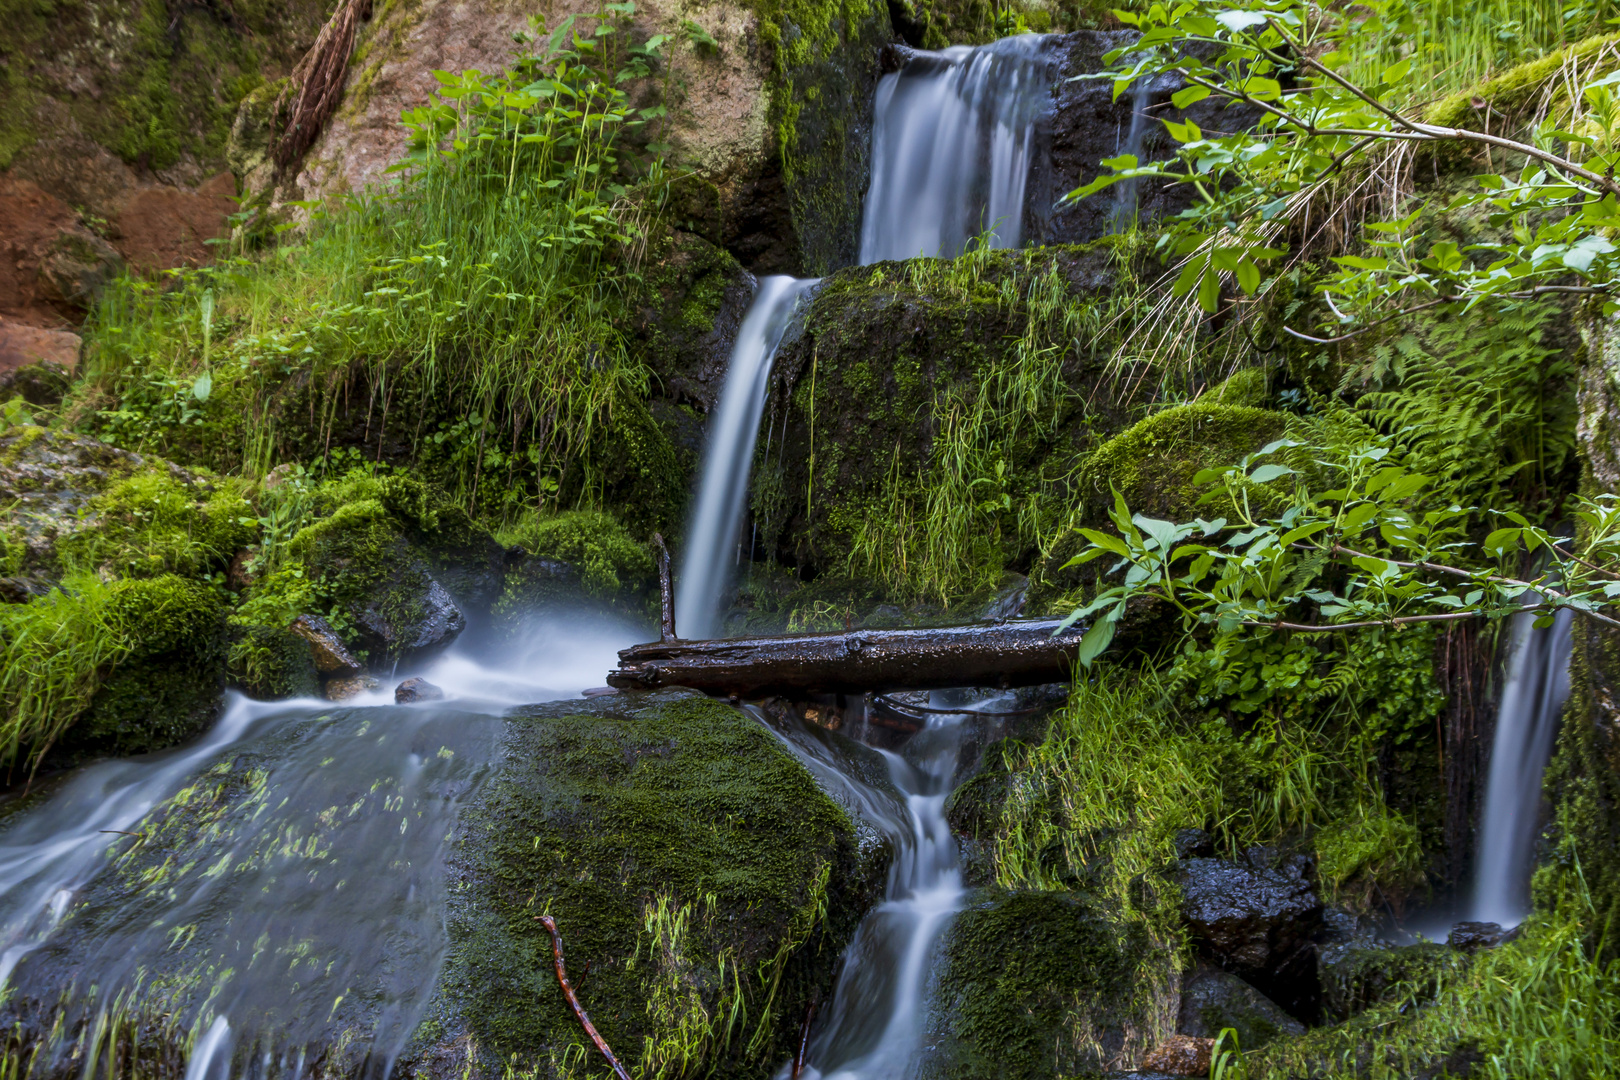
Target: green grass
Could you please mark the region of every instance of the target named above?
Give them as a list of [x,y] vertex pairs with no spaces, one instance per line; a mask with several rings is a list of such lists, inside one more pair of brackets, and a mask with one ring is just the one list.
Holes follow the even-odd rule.
[[658,118],[632,107],[615,79],[646,72],[649,53],[617,44],[611,24],[595,37],[582,19],[575,40],[556,36],[501,76],[441,74],[438,100],[405,116],[412,147],[400,183],[334,204],[294,207],[303,224],[266,253],[236,257],[164,284],[130,279],[116,286],[89,323],[87,382],[78,414],[122,445],[179,453],[252,477],[281,461],[325,453],[339,401],[358,393],[379,430],[394,410],[411,409],[415,426],[400,425],[422,459],[434,462],[467,502],[530,502],[561,481],[588,499],[601,477],[596,462],[615,407],[625,397],[645,397],[648,373],[630,358],[617,321],[663,193],[660,160],[621,152],[621,136]]

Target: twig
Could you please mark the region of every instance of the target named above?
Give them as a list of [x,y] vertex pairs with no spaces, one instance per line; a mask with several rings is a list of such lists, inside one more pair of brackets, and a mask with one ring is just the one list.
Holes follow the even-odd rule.
[[816,1003],[813,999],[808,1006],[804,1020],[801,1026],[800,1038],[797,1052],[794,1059],[791,1072],[791,1080],[798,1080],[804,1067],[807,1052],[809,1035],[812,1021],[816,1010]]
[[567,978],[560,936],[553,918],[547,915],[537,917],[551,934],[556,974],[565,997],[585,1031],[608,1062],[618,1080],[631,1080],[630,1075],[620,1063],[593,1025],[578,999]]
[[1486,612],[1480,611],[1395,617],[1390,619],[1332,624],[1306,624],[1278,621],[1244,621],[1244,626],[1280,629],[1309,633],[1323,633],[1362,628],[1387,627],[1415,623],[1465,620],[1482,617]]
[[1620,574],[1600,567],[1565,550],[1556,544],[1552,544],[1553,549],[1560,554],[1587,568],[1612,579],[1620,579]]
[[658,569],[660,593],[660,629],[662,642],[672,642],[677,640],[674,600],[670,569],[670,557],[661,533],[654,532],[653,538],[658,550]]

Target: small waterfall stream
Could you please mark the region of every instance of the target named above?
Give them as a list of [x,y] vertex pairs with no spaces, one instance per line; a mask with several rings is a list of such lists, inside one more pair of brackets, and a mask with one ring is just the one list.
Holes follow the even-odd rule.
[[1558,611],[1550,628],[1534,629],[1535,613],[1521,612],[1512,617],[1509,658],[1499,707],[1479,835],[1476,884],[1469,919],[1511,927],[1522,921],[1530,910],[1529,881],[1533,865],[1536,828],[1542,797],[1543,778],[1550,756],[1559,717],[1570,690],[1569,672],[1573,611]]
[[[864,207],[860,257],[861,265],[888,259],[958,256],[979,235],[988,231],[991,247],[1008,248],[1020,246],[1026,182],[1034,149],[1034,124],[1050,99],[1050,65],[1042,54],[1046,37],[1027,33],[980,47],[954,47],[938,53],[914,51],[900,71],[883,75],[876,94],[872,176]],[[773,360],[799,302],[820,280],[773,276],[761,282],[733,346],[725,385],[711,423],[676,590],[677,629],[687,638],[718,637],[733,575],[753,454]]]

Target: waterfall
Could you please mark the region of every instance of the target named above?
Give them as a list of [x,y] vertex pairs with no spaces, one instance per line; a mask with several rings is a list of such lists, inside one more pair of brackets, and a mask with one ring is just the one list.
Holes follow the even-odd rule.
[[973,237],[989,230],[993,247],[1013,248],[1021,245],[1025,189],[1029,173],[1035,123],[1050,98],[1050,75],[1043,51],[1045,36],[1029,34],[1005,39],[981,48],[953,47],[938,53],[913,52],[901,70],[881,77],[875,99],[871,181],[864,208],[860,255],[862,265],[889,259],[960,255]]
[[[1151,79],[1141,78],[1132,85],[1132,107],[1130,127],[1122,144],[1116,147],[1116,155],[1131,155],[1141,164],[1144,143],[1151,119],[1147,111],[1151,101]],[[1115,185],[1113,203],[1110,210],[1111,231],[1116,233],[1124,232],[1133,222],[1138,210],[1139,180],[1129,179]]]
[[711,423],[696,504],[688,531],[676,595],[677,629],[688,638],[699,639],[717,637],[721,629],[721,614],[733,567],[741,556],[732,549],[740,528],[757,434],[767,392],[771,363],[802,296],[819,280],[772,275],[761,282],[740,328],[732,350],[725,383]]
[[1470,919],[1515,926],[1527,915],[1537,819],[1542,796],[1543,775],[1548,764],[1559,715],[1568,696],[1573,612],[1558,611],[1550,628],[1534,629],[1535,612],[1520,612],[1512,617],[1509,659],[1499,709],[1486,788],[1482,826],[1479,834],[1476,884]]
[[[957,257],[979,233],[992,230],[991,245],[1002,249],[1020,246],[1025,193],[1037,119],[1049,101],[1051,73],[1042,52],[1046,37],[1028,33],[981,47],[954,47],[938,53],[912,52],[902,69],[882,76],[875,96],[872,176],[863,216],[860,264],[922,256]],[[775,276],[762,281],[733,346],[725,384],[711,426],[677,585],[677,629],[684,638],[718,637],[732,574],[743,554],[736,547],[771,363],[799,299],[818,281]]]
[[[965,893],[957,843],[944,814],[971,710],[994,710],[1008,699],[999,696],[955,713],[932,714],[927,727],[909,739],[899,754],[878,750],[888,766],[888,777],[904,804],[896,805],[839,770],[810,740],[778,734],[825,786],[887,835],[895,850],[883,901],[864,918],[847,950],[831,1002],[807,1048],[802,1080],[893,1080],[910,1075],[918,1056],[924,1031],[926,993],[939,940],[962,904]],[[783,1066],[775,1080],[790,1080],[791,1066]]]

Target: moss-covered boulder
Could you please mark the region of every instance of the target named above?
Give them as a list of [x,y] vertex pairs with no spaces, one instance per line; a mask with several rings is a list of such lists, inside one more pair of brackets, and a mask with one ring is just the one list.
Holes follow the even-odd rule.
[[1077,526],[1112,530],[1109,515],[1118,493],[1132,513],[1177,522],[1222,516],[1222,506],[1204,502],[1212,486],[1193,482],[1200,470],[1237,464],[1286,432],[1288,415],[1244,404],[1227,404],[1227,400],[1255,399],[1253,375],[1223,386],[1219,399],[1175,406],[1150,415],[1101,444],[1083,460],[1077,472],[1076,511],[1051,543],[1048,556],[1031,575],[1028,611],[1062,610],[1077,601],[1101,568],[1096,564],[1068,568],[1064,566],[1086,543],[1073,528]]
[[987,888],[976,893],[945,934],[942,961],[919,1075],[944,1080],[1097,1076],[1134,1062],[1167,1027],[1141,973],[1155,955],[1140,925],[1115,918],[1100,904],[1080,894],[1065,892],[1009,892]]
[[1327,948],[1318,961],[1325,1014],[1335,1020],[1344,1020],[1380,1003],[1403,997],[1433,998],[1443,977],[1458,973],[1467,966],[1468,957],[1445,945],[1432,943],[1398,946],[1359,943]]
[[503,538],[521,548],[524,557],[506,574],[504,591],[494,610],[499,623],[507,630],[516,630],[526,616],[541,609],[606,605],[628,614],[644,614],[656,591],[656,565],[649,544],[639,541],[612,515],[600,511],[576,510],[528,521],[502,534]]
[[803,319],[803,333],[786,341],[778,355],[766,426],[777,434],[759,442],[754,472],[753,512],[764,548],[806,577],[839,572],[937,595],[995,586],[1005,568],[1023,566],[1035,550],[1041,520],[1067,501],[1066,477],[1079,457],[1127,422],[1108,387],[1102,327],[1113,308],[1123,257],[1116,241],[1018,252],[975,251],[954,260],[922,259],[842,270],[822,283]]
[[883,862],[859,854],[855,824],[769,731],[737,709],[679,690],[525,708],[511,714],[499,766],[463,817],[449,922],[450,946],[438,997],[406,1061],[431,1062],[434,1072],[533,1070],[546,1077],[563,1075],[585,1038],[556,981],[550,936],[537,918],[549,913],[558,923],[575,991],[609,1045],[643,1075],[761,1076],[789,1057],[807,1004],[831,988],[843,945],[883,884]]

